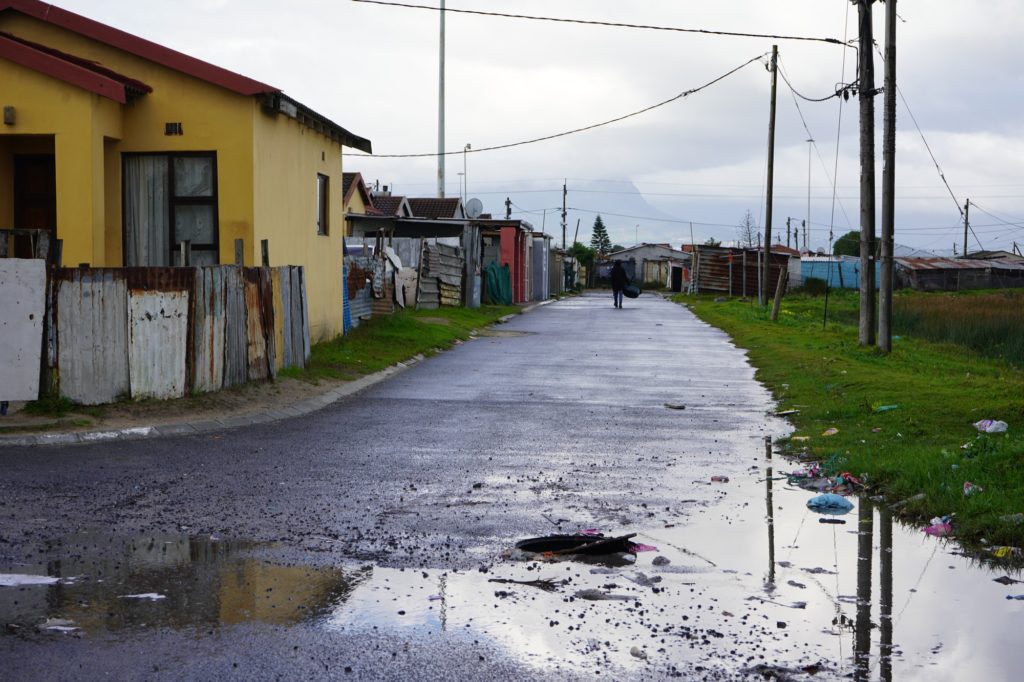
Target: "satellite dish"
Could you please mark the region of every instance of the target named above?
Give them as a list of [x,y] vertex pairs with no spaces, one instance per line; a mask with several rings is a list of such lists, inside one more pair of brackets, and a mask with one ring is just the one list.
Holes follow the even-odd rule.
[[473,219],[479,218],[483,211],[483,203],[477,198],[473,198],[468,200],[465,206],[465,212],[468,218]]

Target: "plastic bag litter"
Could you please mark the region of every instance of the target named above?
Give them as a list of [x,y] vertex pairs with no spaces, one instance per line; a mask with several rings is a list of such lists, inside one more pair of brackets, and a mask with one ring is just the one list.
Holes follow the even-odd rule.
[[984,489],[980,486],[969,481],[965,481],[963,485],[963,494],[966,496],[970,496],[978,493],[983,492]]
[[891,411],[898,409],[899,405],[892,404],[894,405],[878,405],[873,407],[873,411],[877,413]]
[[1002,433],[1007,431],[1008,427],[1007,423],[999,420],[984,419],[974,423],[975,428],[980,432],[985,433]]
[[931,519],[930,525],[923,530],[926,534],[938,537],[944,537],[950,535],[953,531],[951,523],[951,516],[944,516]]
[[835,427],[830,428],[825,430],[821,435],[826,437],[838,434],[839,433],[839,429]]
[[845,514],[852,510],[854,506],[850,501],[839,495],[832,493],[827,493],[816,496],[807,502],[807,507],[813,511],[823,514],[838,515]]
[[1010,546],[999,546],[1001,547],[992,548],[992,553],[998,558],[1018,557],[1022,554],[1021,550],[1022,549]]

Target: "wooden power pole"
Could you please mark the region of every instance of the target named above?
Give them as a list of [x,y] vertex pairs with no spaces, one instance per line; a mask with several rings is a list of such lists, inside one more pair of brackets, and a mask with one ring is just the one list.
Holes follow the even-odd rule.
[[859,13],[859,78],[858,91],[860,106],[860,158],[861,172],[860,195],[861,211],[859,321],[859,345],[875,345],[875,289],[873,255],[875,236],[875,187],[874,98],[875,94],[874,79],[872,5],[875,0],[856,0]]
[[894,228],[895,194],[895,142],[896,120],[896,0],[887,0],[886,4],[884,85],[883,180],[883,189],[881,223],[881,261],[879,291],[878,346],[883,353],[890,353],[892,348],[892,317]]
[[771,93],[769,127],[769,138],[767,168],[766,213],[763,268],[761,273],[761,283],[759,301],[761,305],[767,306],[770,280],[769,258],[772,232],[773,194],[774,158],[776,113],[777,75],[778,47],[773,44],[770,70],[771,74]]
[[962,257],[966,258],[968,251],[969,216],[970,200],[967,198],[964,209],[964,228],[963,251]]

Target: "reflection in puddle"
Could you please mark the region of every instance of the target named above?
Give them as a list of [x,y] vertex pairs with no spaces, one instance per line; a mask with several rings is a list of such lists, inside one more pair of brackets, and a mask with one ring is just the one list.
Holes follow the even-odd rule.
[[253,543],[159,534],[128,542],[97,534],[80,534],[50,546],[47,551],[62,557],[34,571],[61,579],[57,584],[0,589],[0,612],[9,632],[20,632],[58,621],[65,632],[71,629],[89,633],[159,627],[177,628],[210,627],[253,621],[285,626],[311,620],[345,597],[366,573],[359,571],[276,565],[245,556]]

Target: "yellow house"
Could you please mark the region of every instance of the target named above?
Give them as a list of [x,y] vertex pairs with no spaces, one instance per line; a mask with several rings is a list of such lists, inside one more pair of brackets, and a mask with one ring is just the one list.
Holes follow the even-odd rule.
[[[184,242],[191,264],[305,265],[311,339],[322,340],[342,333],[342,240],[345,224],[342,195],[342,146],[371,151],[370,141],[353,134],[275,88],[38,0],[0,0],[0,228],[46,229],[62,242],[62,264],[99,267],[180,265]],[[25,248],[14,237],[14,255]]]

